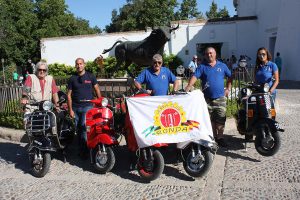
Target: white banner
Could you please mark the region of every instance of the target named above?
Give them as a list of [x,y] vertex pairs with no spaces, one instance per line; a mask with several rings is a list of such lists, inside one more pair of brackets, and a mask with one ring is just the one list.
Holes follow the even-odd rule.
[[203,94],[199,89],[184,95],[155,96],[143,97],[133,97],[127,98],[127,103],[131,122],[133,126],[137,142],[140,148],[151,146],[157,143],[175,143],[201,139],[211,141],[209,134],[212,138],[213,134],[211,124],[206,102]]

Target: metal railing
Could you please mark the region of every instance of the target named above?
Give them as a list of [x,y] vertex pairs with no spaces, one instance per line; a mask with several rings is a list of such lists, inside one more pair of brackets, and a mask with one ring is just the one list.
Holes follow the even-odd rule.
[[[123,95],[128,96],[132,95],[135,90],[132,78],[110,78],[106,79],[97,79],[99,84],[102,95],[110,98],[114,98],[119,97]],[[22,94],[22,87],[14,85],[10,86],[0,86],[0,112],[5,113],[11,113],[22,112],[22,107],[20,103],[20,99]],[[228,107],[236,103],[238,92],[241,87],[240,82],[248,82],[254,80],[254,68],[249,68],[246,70],[236,70],[232,72],[233,76],[233,82],[230,94],[228,98]],[[192,74],[188,73],[181,75],[177,75],[176,70],[172,70],[175,75],[179,77],[180,81],[180,88],[184,88],[188,82],[189,79]],[[63,91],[66,92],[67,88],[67,84],[69,77],[62,78],[55,78],[57,86]],[[200,83],[195,85],[195,89],[201,89]]]

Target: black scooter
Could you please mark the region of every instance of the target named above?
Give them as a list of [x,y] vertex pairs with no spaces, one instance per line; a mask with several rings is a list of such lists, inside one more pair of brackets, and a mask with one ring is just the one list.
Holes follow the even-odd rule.
[[[68,114],[66,102],[66,96],[63,92],[59,92],[59,98],[60,112],[55,112],[53,109],[53,104],[49,101],[45,101],[37,102],[34,100],[30,100],[30,103],[25,106],[27,113],[25,113],[24,118],[25,131],[29,139],[29,148],[28,146],[29,159],[31,167],[31,172],[33,176],[38,177],[42,177],[46,175],[49,170],[51,162],[51,153],[56,152],[62,152],[64,158],[64,162],[66,161],[65,152],[67,145],[71,143],[73,139],[75,131],[73,124]],[[30,93],[29,89],[26,90],[27,94]]]
[[267,84],[261,85],[253,83],[249,83],[245,84],[241,83],[246,87],[241,88],[239,92],[238,99],[238,113],[236,119],[237,124],[237,128],[240,134],[245,135],[245,150],[247,147],[247,142],[251,140],[255,134],[255,147],[258,153],[264,156],[272,156],[277,153],[281,145],[280,136],[279,132],[284,132],[277,121],[275,121],[276,113],[273,97],[268,93],[269,89],[269,85]]

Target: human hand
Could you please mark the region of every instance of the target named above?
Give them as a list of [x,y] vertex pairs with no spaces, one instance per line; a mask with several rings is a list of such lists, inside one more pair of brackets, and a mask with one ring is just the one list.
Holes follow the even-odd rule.
[[21,100],[21,104],[24,105],[28,104],[29,102],[27,98],[22,98]]
[[229,89],[225,89],[225,97],[228,97],[230,92],[230,90]]
[[70,109],[69,114],[71,118],[75,118],[75,114],[73,110],[71,110]]

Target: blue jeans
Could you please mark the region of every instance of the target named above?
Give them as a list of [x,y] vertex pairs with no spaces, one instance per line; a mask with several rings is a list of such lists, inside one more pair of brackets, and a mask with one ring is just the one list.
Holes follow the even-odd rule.
[[94,107],[92,106],[86,106],[84,107],[74,107],[72,108],[74,112],[75,116],[75,122],[76,130],[78,134],[79,138],[79,145],[81,150],[87,149],[86,148],[87,135],[86,132],[86,123],[85,125],[86,115],[87,111]]

